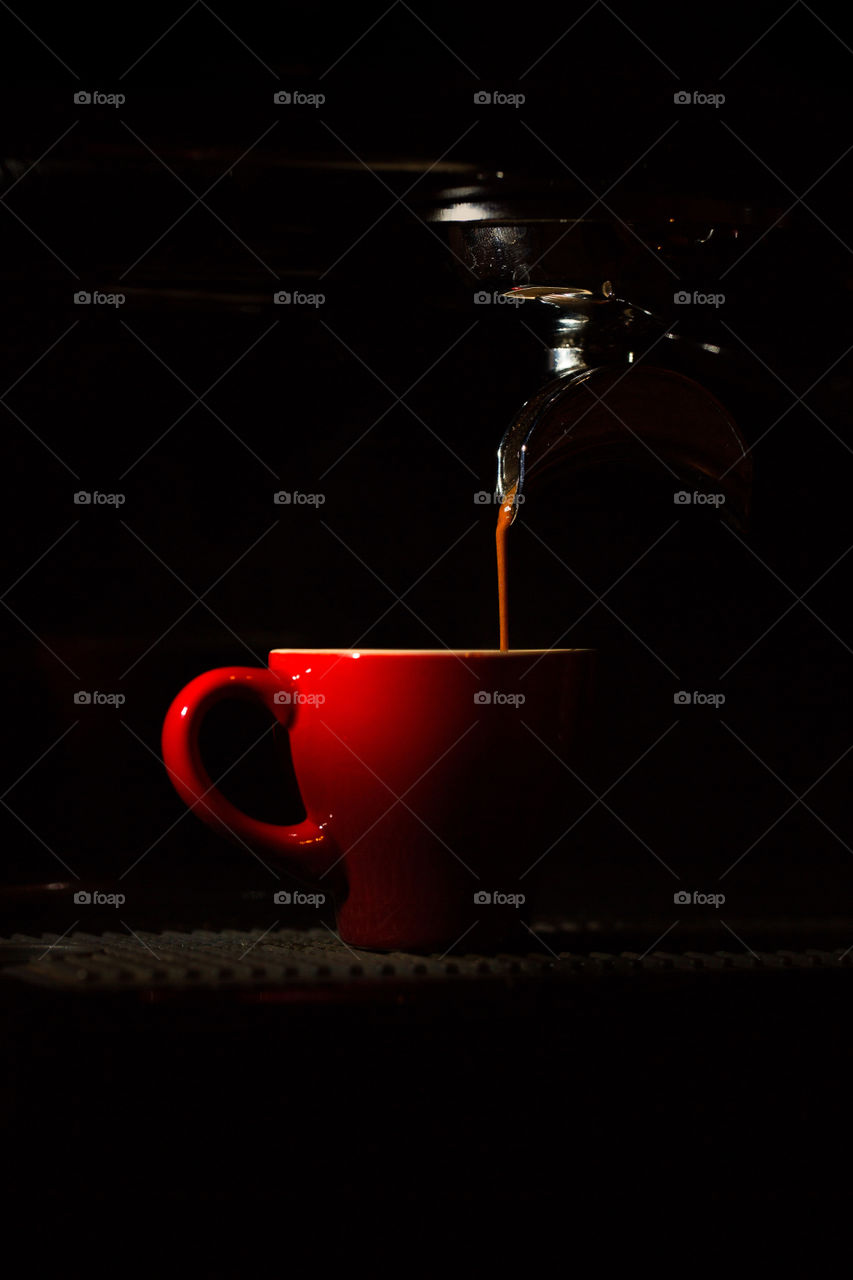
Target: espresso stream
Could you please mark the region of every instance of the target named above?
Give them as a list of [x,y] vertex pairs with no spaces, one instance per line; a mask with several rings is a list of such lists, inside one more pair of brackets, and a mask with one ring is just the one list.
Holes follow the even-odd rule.
[[500,506],[496,530],[496,540],[499,606],[500,650],[505,651],[509,650],[507,571],[507,538],[512,520],[517,485],[508,492],[505,502]]

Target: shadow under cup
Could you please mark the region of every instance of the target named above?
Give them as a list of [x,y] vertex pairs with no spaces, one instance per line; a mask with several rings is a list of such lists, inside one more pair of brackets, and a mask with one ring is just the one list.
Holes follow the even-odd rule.
[[[590,725],[594,651],[273,650],[267,668],[228,667],[205,673],[188,684],[171,705],[163,729],[163,759],[178,793],[203,821],[265,856],[273,856],[298,879],[334,894],[340,937],[349,945],[382,950],[445,951],[466,935],[478,950],[521,935],[526,873],[574,821],[570,772]],[[260,700],[289,732],[293,764],[307,818],[292,827],[262,822],[239,810],[211,783],[199,752],[199,728],[210,706],[228,696]]]

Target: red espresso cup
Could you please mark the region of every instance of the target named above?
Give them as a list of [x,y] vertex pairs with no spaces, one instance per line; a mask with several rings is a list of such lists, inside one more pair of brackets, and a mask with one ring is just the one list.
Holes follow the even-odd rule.
[[[570,777],[566,769],[583,744],[589,722],[594,651],[362,650],[272,650],[268,668],[224,667],[198,676],[181,691],[166,714],[162,740],[164,763],[180,797],[208,825],[334,896],[340,938],[350,945],[377,950],[444,951],[467,934],[476,951],[512,936],[527,937],[521,923],[527,872],[573,822]],[[215,703],[232,696],[260,701],[289,733],[293,764],[307,817],[300,824],[277,825],[255,819],[234,806],[211,781],[200,756],[199,733],[204,716]]]

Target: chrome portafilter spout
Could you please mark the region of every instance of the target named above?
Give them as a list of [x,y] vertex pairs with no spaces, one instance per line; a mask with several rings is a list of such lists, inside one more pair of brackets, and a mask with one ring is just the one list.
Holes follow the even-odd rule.
[[528,498],[541,479],[561,468],[574,473],[589,467],[611,464],[670,471],[675,492],[683,485],[693,485],[734,527],[743,528],[747,520],[753,470],[745,441],[731,416],[709,391],[693,379],[669,367],[655,367],[648,358],[656,344],[672,337],[664,325],[649,313],[615,296],[609,281],[596,291],[566,286],[525,286],[510,290],[503,296],[524,310],[549,353],[546,381],[521,409],[503,437],[498,452],[497,497],[511,506],[514,521],[520,497]]

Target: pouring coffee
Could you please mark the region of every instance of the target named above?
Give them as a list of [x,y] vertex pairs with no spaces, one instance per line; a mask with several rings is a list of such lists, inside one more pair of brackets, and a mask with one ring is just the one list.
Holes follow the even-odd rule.
[[683,373],[651,364],[643,353],[669,336],[666,327],[649,313],[614,296],[611,283],[605,282],[599,291],[563,286],[521,286],[503,295],[523,304],[535,319],[548,352],[548,374],[541,388],[524,404],[505,433],[499,449],[496,494],[499,504],[496,539],[501,650],[509,650],[508,534],[521,505],[541,481],[557,472],[574,476],[595,466],[628,465],[646,472],[664,467],[678,482],[719,497],[718,512],[735,527],[744,527],[748,514],[753,468],[746,444],[731,415],[707,389]]

